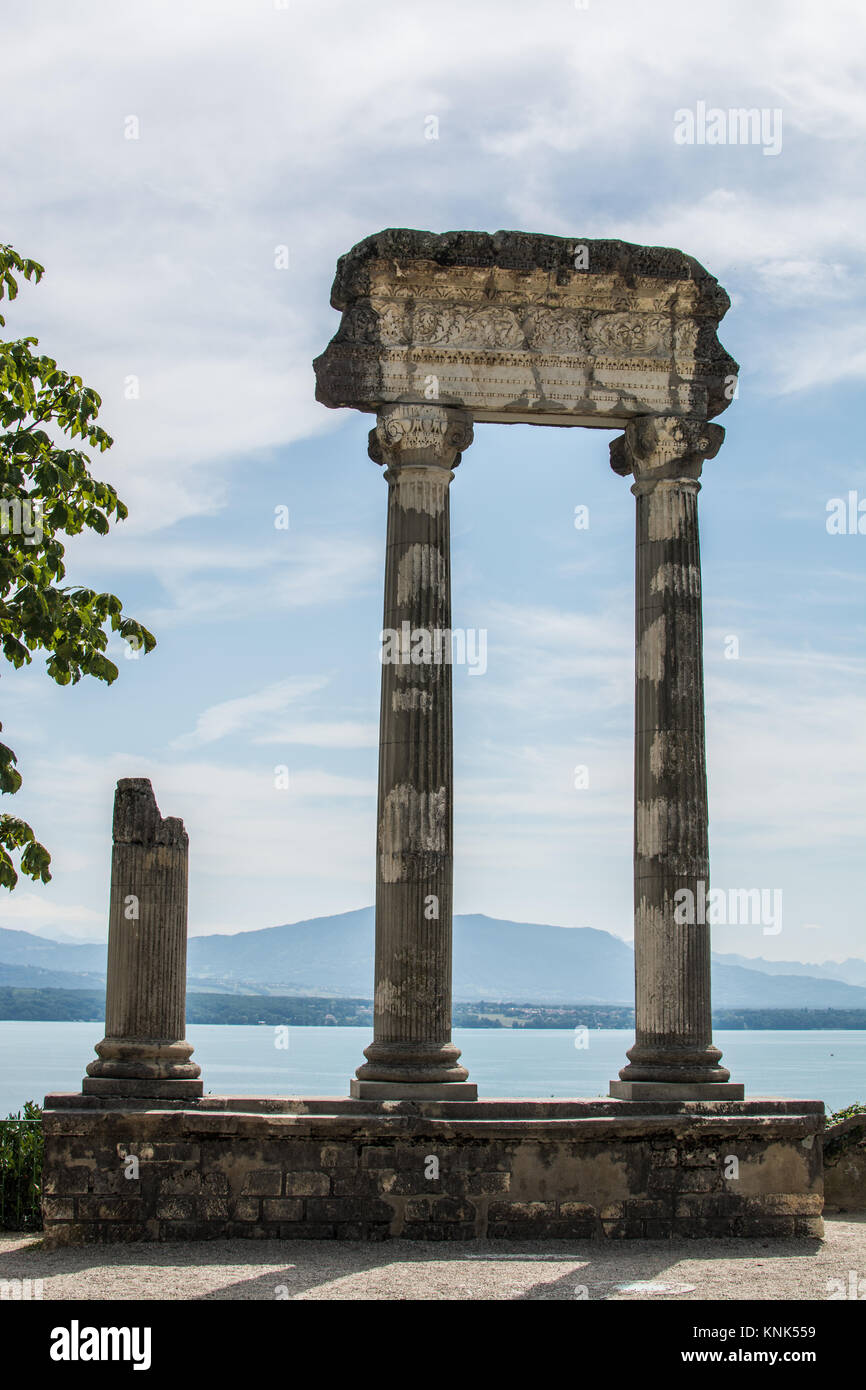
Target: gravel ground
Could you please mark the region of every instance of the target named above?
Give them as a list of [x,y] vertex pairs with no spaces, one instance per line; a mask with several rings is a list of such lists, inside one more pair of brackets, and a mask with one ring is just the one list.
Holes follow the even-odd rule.
[[842,1280],[847,1294],[851,1272],[864,1281],[861,1296],[866,1296],[866,1214],[826,1220],[826,1240],[628,1241],[599,1245],[589,1242],[481,1242],[448,1246],[402,1241],[374,1244],[326,1241],[226,1241],[192,1244],[136,1244],[48,1250],[35,1238],[0,1232],[0,1280],[42,1279],[45,1300],[192,1300],[384,1300],[561,1299],[620,1300],[669,1298],[679,1300],[827,1300],[829,1280]]

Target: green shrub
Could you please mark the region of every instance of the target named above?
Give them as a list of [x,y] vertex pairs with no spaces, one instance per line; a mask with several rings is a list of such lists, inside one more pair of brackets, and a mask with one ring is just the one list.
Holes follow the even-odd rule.
[[825,1122],[827,1126],[834,1124],[857,1114],[866,1113],[866,1105],[859,1103],[852,1103],[851,1105],[827,1116]]
[[42,1230],[41,1200],[42,1194],[43,1136],[41,1108],[33,1101],[24,1104],[23,1110],[0,1121],[0,1230]]

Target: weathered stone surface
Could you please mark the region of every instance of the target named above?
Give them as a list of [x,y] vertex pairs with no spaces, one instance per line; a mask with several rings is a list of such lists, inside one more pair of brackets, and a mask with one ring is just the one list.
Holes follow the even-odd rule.
[[[343,313],[339,331],[315,364],[319,401],[377,413],[369,453],[388,469],[389,509],[384,628],[388,633],[451,634],[448,485],[476,420],[626,428],[610,448],[613,468],[633,476],[637,505],[635,825],[636,1042],[612,1094],[621,1099],[660,1098],[635,1086],[674,1084],[696,1100],[708,1085],[727,1085],[726,1098],[743,1098],[711,1040],[709,927],[674,913],[683,888],[698,902],[709,881],[700,566],[696,500],[703,461],[717,453],[725,432],[710,422],[734,398],[737,367],[718,342],[716,330],[729,305],[727,294],[702,266],[678,250],[512,232],[429,232],[390,228],[357,244],[338,264],[331,303]],[[383,656],[377,866],[375,1036],[351,1089],[354,1099],[373,1098],[370,1081],[405,1086],[457,1082],[464,1074],[450,1040],[452,829],[452,730],[450,662],[406,655],[396,664]]]
[[365,239],[340,259],[330,301],[344,315],[334,340],[316,362],[317,398],[329,406],[378,411],[384,403],[431,400],[471,411],[475,420],[617,427],[636,416],[668,413],[709,419],[729,405],[737,366],[720,345],[715,331],[730,302],[726,293],[697,261],[677,250],[606,241],[511,232],[428,232],[392,228]]
[[[708,1085],[730,1083],[730,1072],[720,1065],[721,1052],[712,1043],[709,924],[681,907],[684,901],[696,907],[709,889],[708,819],[704,719],[702,601],[697,502],[703,460],[716,455],[725,431],[707,421],[672,417],[634,419],[611,445],[611,465],[621,476],[633,475],[637,509],[636,542],[635,781],[634,858],[636,1041],[612,1094],[622,1099],[665,1098],[658,1086],[682,1086],[684,1097],[708,1097]],[[742,1098],[741,1086],[727,1095]]]
[[[822,1189],[820,1102],[633,1103],[613,1101],[422,1103],[365,1104],[345,1100],[313,1101],[317,1114],[301,1113],[302,1101],[286,1102],[278,1115],[243,1098],[207,1098],[212,1109],[100,1111],[78,1096],[79,1108],[46,1107],[45,1210],[46,1239],[66,1243],[105,1240],[251,1238],[472,1240],[478,1238],[613,1239],[680,1234],[819,1235]],[[134,1183],[123,1178],[123,1156],[139,1154],[139,1177]],[[730,1154],[738,1158],[739,1180],[724,1176]],[[105,1176],[122,1178],[106,1192]]]
[[[744,1099],[744,1087],[742,1083],[718,1082],[699,1083],[680,1080],[669,1082],[614,1081],[610,1083],[610,1097],[624,1100],[663,1100],[680,1098],[685,1100]],[[674,1054],[674,1060],[679,1064],[682,1054]],[[627,1053],[630,1057],[634,1048]]]
[[[370,436],[370,455],[385,468],[389,491],[384,604],[379,764],[374,1013],[374,1038],[351,1086],[354,1098],[415,1096],[420,1099],[438,1098],[442,1086],[461,1084],[459,1099],[472,1100],[478,1095],[451,1039],[453,802],[449,484],[462,452],[472,441],[471,420],[462,412],[424,403],[384,407]],[[413,661],[409,638],[418,631],[428,636],[431,659]],[[400,634],[399,660],[395,647],[386,634]]]
[[150,782],[143,778],[120,779],[115,792],[106,999],[106,1037],[95,1047],[99,1059],[89,1064],[82,1089],[88,1093],[121,1097],[190,1098],[202,1095],[199,1067],[190,1061],[193,1048],[185,1039],[188,837],[179,818],[161,818]]
[[[411,1080],[411,1090],[407,1089],[408,1077],[400,1082],[383,1082],[352,1079],[350,1083],[350,1094],[352,1098],[371,1100],[394,1098],[401,1099],[411,1098],[424,1101],[450,1098],[471,1102],[477,1100],[477,1087],[475,1083],[456,1081],[436,1084]],[[442,1058],[442,1050],[437,1046],[434,1061],[438,1064]],[[461,1055],[455,1047],[453,1053],[446,1054],[449,1060],[452,1054],[455,1060]],[[376,1048],[374,1055],[382,1055],[381,1049]],[[394,1056],[393,1050],[389,1049],[390,1057]]]
[[828,1210],[844,1212],[866,1211],[866,1114],[856,1114],[827,1127],[822,1138],[825,1181],[825,1199]]

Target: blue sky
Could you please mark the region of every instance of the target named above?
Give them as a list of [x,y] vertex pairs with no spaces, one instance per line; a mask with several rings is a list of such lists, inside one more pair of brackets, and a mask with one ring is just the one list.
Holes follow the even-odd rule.
[[[732,295],[719,337],[741,366],[739,396],[722,418],[728,439],[704,472],[701,500],[713,885],[783,890],[783,929],[718,928],[716,949],[812,960],[863,954],[866,535],[828,535],[827,501],[866,489],[860,409],[864,374],[864,94],[855,70],[866,14],[856,3],[739,3],[697,8],[683,0],[550,0],[406,5],[323,0],[127,5],[41,1],[5,21],[2,237],[48,267],[42,286],[22,290],[6,331],[38,333],[44,348],[100,392],[115,445],[93,470],[115,484],[132,514],[111,536],[70,543],[70,578],[113,590],[159,639],[154,655],[129,661],[118,644],[119,681],[57,690],[41,668],[2,672],[2,721],[26,781],[13,807],[30,818],[54,855],[53,883],[22,886],[0,905],[1,925],[95,940],[106,933],[112,787],[119,776],[150,775],[163,813],[183,816],[191,837],[190,932],[252,930],[373,901],[377,716],[386,487],[365,449],[370,417],[317,405],[311,363],[338,327],[328,296],[338,254],[382,227],[509,229],[677,246],[700,259]],[[630,939],[634,498],[608,467],[609,432],[482,425],[452,484],[454,625],[488,631],[487,673],[454,669],[456,910],[605,930]],[[706,105],[781,110],[782,146],[677,144],[674,113]],[[589,506],[589,530],[572,525],[578,504]],[[574,788],[575,765],[589,767],[589,788]],[[273,526],[279,505],[289,507],[289,530]],[[274,767],[286,765],[289,789],[276,788]]]

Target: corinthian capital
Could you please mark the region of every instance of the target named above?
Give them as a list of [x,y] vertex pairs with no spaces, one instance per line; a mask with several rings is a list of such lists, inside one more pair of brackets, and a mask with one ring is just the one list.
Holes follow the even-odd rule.
[[383,406],[378,412],[376,427],[370,431],[368,452],[375,463],[397,469],[414,466],[434,467],[449,470],[459,465],[462,452],[473,442],[472,417],[465,411],[430,404],[406,403]]
[[653,483],[664,479],[696,480],[700,477],[703,461],[716,455],[724,438],[724,430],[721,426],[698,419],[670,416],[640,416],[628,422],[624,434],[610,443],[611,468],[623,477],[633,473],[636,483]]

